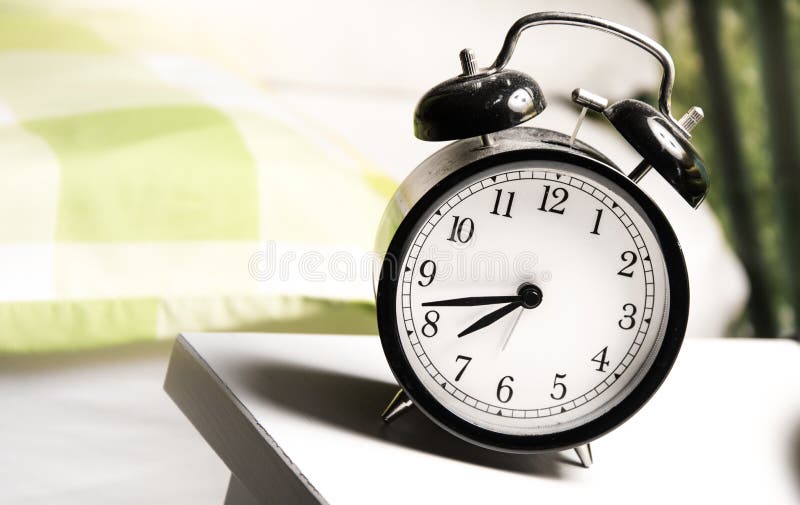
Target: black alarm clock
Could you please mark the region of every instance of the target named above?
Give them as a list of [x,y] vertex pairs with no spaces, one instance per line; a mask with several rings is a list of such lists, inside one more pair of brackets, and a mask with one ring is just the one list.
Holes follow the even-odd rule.
[[[421,98],[414,115],[415,136],[428,141],[455,140],[420,164],[402,183],[385,210],[375,245],[383,257],[375,288],[379,331],[386,358],[401,388],[382,415],[387,422],[413,405],[447,431],[472,443],[499,451],[529,453],[575,448],[585,467],[592,461],[589,442],[622,424],[655,393],[675,361],[685,334],[689,304],[687,273],[680,245],[665,215],[636,183],[652,167],[694,208],[701,204],[708,190],[708,174],[688,134],[703,116],[696,106],[678,122],[669,110],[675,68],[667,50],[646,36],[614,22],[582,14],[546,12],[524,16],[512,26],[493,65],[478,70],[472,50],[461,51],[462,74],[435,86]],[[601,113],[645,159],[627,175],[601,152],[576,139],[577,129],[572,135],[519,125],[535,118],[547,105],[540,87],[530,75],[505,68],[523,29],[544,24],[564,24],[598,29],[628,40],[655,56],[664,68],[658,108],[630,98],[610,105],[606,99],[579,88],[571,96],[582,108]]]

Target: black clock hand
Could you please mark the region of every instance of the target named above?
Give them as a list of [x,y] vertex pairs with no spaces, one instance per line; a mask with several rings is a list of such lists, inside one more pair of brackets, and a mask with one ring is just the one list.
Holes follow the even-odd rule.
[[493,323],[512,312],[523,305],[522,299],[508,304],[484,316],[457,335],[459,338],[483,328]]
[[522,302],[522,295],[515,295],[511,296],[495,296],[473,297],[467,297],[427,302],[420,304],[423,306],[475,306],[505,303]]

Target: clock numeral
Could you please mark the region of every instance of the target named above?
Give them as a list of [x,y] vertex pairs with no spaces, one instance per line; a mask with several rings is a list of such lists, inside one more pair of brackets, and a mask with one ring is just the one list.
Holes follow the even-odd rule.
[[620,256],[623,262],[628,262],[624,267],[617,272],[618,275],[627,277],[631,278],[634,274],[633,267],[637,261],[637,255],[632,251],[625,251]]
[[440,318],[439,312],[435,310],[431,310],[426,313],[424,317],[426,323],[422,327],[421,331],[423,335],[429,338],[433,337],[437,334],[438,330],[437,324]]
[[596,209],[596,217],[593,229],[590,233],[592,234],[599,235],[599,227],[601,219],[603,213],[603,209]]
[[453,216],[454,220],[450,236],[447,241],[466,243],[471,239],[474,233],[474,223],[472,219],[468,218],[461,219],[459,216]]
[[553,383],[553,388],[559,390],[558,394],[554,393],[550,393],[550,397],[555,400],[560,400],[564,398],[566,394],[567,390],[566,386],[563,382],[559,382],[559,379],[563,379],[566,378],[567,374],[562,374],[556,373]]
[[560,214],[564,215],[564,210],[563,205],[569,197],[569,195],[566,189],[560,187],[556,188],[552,191],[552,198],[558,200],[548,208],[547,206],[549,197],[551,194],[551,185],[544,185],[545,190],[541,205],[537,210]]
[[635,305],[631,303],[627,303],[623,305],[623,318],[618,321],[619,327],[625,330],[628,330],[634,327],[636,321],[634,317],[637,312],[637,309]]
[[427,283],[423,283],[423,281],[419,279],[418,283],[420,286],[425,287],[429,286],[433,282],[436,272],[436,264],[431,260],[426,260],[420,264],[420,275],[427,279]]
[[597,366],[596,371],[603,372],[605,371],[605,367],[611,363],[606,359],[608,347],[606,346],[597,354],[590,360],[593,362],[598,363],[598,368]]
[[472,359],[471,357],[460,355],[458,355],[456,359],[456,363],[460,360],[466,361],[465,362],[463,366],[456,376],[455,379],[456,382],[459,381],[465,371],[467,367],[470,363]]
[[496,189],[497,196],[496,197],[493,210],[489,213],[495,215],[501,215],[505,217],[511,218],[512,217],[510,213],[514,198],[516,192],[508,192],[508,201],[505,212],[503,214],[499,214],[498,210],[500,206],[503,194],[503,190],[499,189]]
[[508,403],[513,395],[513,390],[511,386],[503,383],[506,381],[513,382],[514,378],[511,376],[504,376],[500,381],[497,388],[496,395],[498,400],[502,403]]

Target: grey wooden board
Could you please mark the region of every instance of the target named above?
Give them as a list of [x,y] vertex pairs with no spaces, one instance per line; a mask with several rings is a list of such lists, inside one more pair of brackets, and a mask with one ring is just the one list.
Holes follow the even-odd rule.
[[258,505],[259,502],[255,499],[248,489],[241,483],[235,475],[232,475],[229,481],[229,483],[225,498],[224,505]]
[[573,453],[541,455],[507,455],[476,448],[442,431],[415,410],[387,426],[377,416],[396,388],[376,337],[252,334],[197,334],[181,336],[176,342],[165,385],[166,390],[240,482],[229,487],[229,500],[245,504],[248,492],[257,503],[405,504],[410,503],[507,503],[534,500],[546,503],[696,503],[703,502],[797,504],[800,491],[800,346],[790,341],[722,340],[687,340],[672,374],[653,400],[623,426],[592,444],[595,463],[589,470],[579,467]]
[[206,362],[181,335],[175,344],[165,380],[165,390],[175,402],[240,481],[251,483],[248,487],[253,497],[261,503],[273,503],[312,504],[324,501],[287,457],[273,439],[209,366]]

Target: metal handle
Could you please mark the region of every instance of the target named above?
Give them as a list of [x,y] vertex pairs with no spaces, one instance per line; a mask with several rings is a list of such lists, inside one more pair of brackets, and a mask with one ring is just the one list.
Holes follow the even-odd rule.
[[675,69],[672,58],[665,48],[650,38],[626,26],[601,18],[584,14],[561,12],[540,12],[525,16],[516,21],[509,30],[499,53],[493,64],[489,68],[482,69],[482,73],[494,73],[500,71],[506,66],[512,55],[518,40],[523,31],[534,26],[550,24],[577,26],[598,30],[615,35],[644,49],[658,60],[663,69],[658,105],[660,110],[680,131],[685,131],[676,119],[671,116],[671,95],[674,82]]

